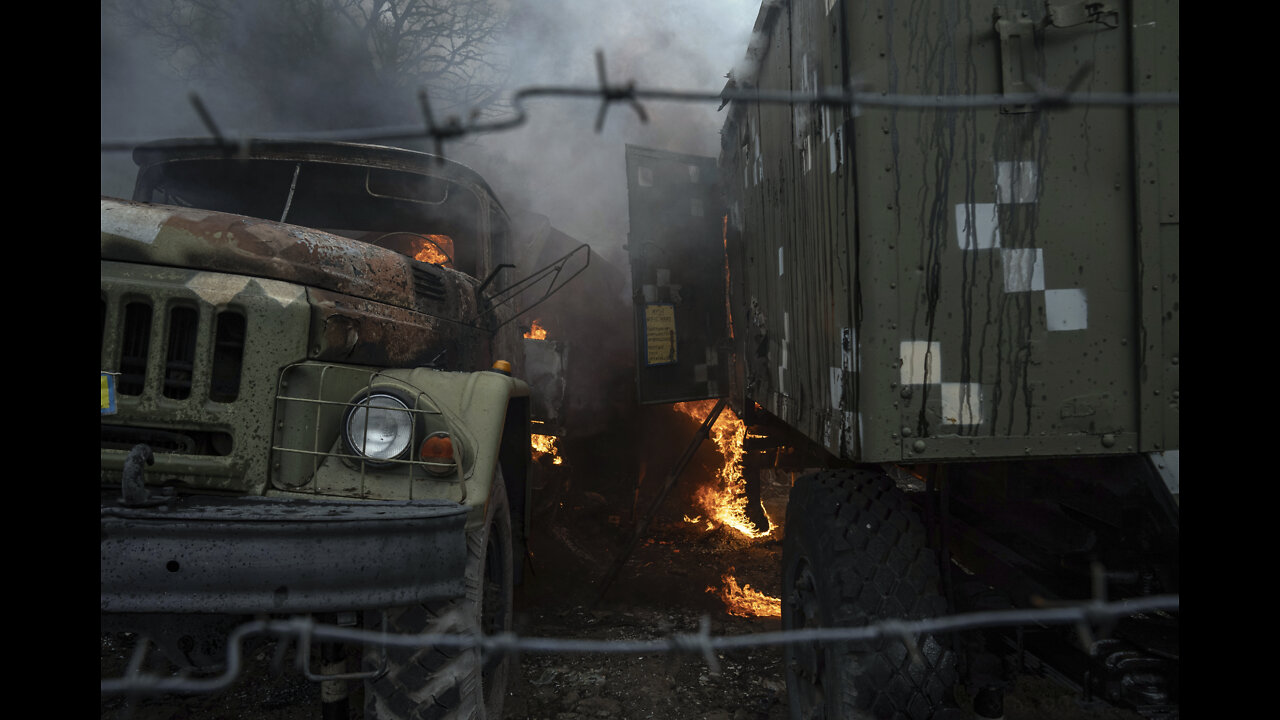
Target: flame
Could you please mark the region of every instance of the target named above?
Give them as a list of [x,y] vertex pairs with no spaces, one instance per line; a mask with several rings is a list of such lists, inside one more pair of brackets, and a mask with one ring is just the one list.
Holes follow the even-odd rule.
[[730,567],[728,572],[722,575],[723,587],[717,592],[713,586],[708,586],[705,591],[718,595],[725,604],[729,614],[741,617],[781,617],[781,600],[753,589],[748,583],[740,586],[732,574],[734,568]]
[[453,240],[447,235],[432,234],[423,236],[423,238],[415,240],[414,257],[417,261],[452,267],[450,256],[453,252]]
[[[770,535],[775,524],[769,518],[769,530],[761,532],[745,515],[746,506],[745,481],[742,474],[743,442],[746,435],[745,425],[730,408],[726,407],[717,419],[710,433],[725,460],[717,475],[718,482],[698,489],[697,499],[707,513],[710,520],[728,526],[751,539]],[[700,421],[704,419],[715,405],[716,400],[702,400],[674,404],[675,409]]]
[[524,338],[540,340],[547,340],[547,332],[545,328],[541,326],[540,321],[535,319],[529,331],[523,335]]
[[531,434],[531,444],[534,459],[536,460],[544,455],[550,454],[552,457],[552,465],[561,465],[564,459],[558,455],[556,445],[557,437],[549,435]]

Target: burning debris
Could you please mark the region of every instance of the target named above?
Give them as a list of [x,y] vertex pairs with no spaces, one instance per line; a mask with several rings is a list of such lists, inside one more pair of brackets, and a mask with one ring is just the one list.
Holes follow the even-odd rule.
[[[762,538],[770,535],[775,524],[766,512],[767,529],[762,531],[747,515],[747,498],[742,467],[743,453],[743,444],[747,434],[745,425],[730,408],[725,408],[711,429],[711,436],[725,461],[717,474],[716,481],[699,489],[696,496],[698,502],[708,516],[708,530],[716,523],[729,527],[748,538]],[[714,405],[716,400],[702,400],[674,404],[675,409],[695,419],[704,418]]]
[[[707,436],[714,440],[721,461],[711,460],[711,476],[688,496],[693,505],[686,508],[682,519],[698,526],[678,535],[686,539],[700,536],[724,541],[683,543],[644,537],[644,527],[637,524],[637,507],[646,473],[643,462],[634,486],[624,491],[633,498],[631,525],[624,525],[625,512],[619,514],[617,505],[610,505],[622,492],[608,497],[579,485],[569,496],[572,472],[558,476],[544,475],[543,521],[553,523],[578,522],[576,531],[559,525],[550,529],[562,550],[588,565],[598,565],[601,560],[587,549],[599,550],[611,534],[608,525],[635,530],[632,547],[615,557],[615,567],[602,585],[601,596],[633,549],[658,550],[667,557],[713,553],[706,575],[693,585],[693,593],[706,586],[730,615],[746,618],[780,617],[780,600],[751,587],[733,567],[755,540],[772,537],[773,521],[755,523],[747,513],[748,501],[743,473],[744,442],[748,436],[745,424],[731,411],[721,411]],[[537,424],[530,440],[534,460],[547,470],[554,466],[562,474],[569,466],[562,455],[567,441],[577,465],[594,466],[593,461],[578,457],[582,448],[567,437],[549,433]],[[559,325],[553,323],[550,332],[542,318],[537,318],[523,333],[527,349],[552,344],[551,335],[559,336]],[[675,410],[700,422],[710,414],[717,400],[676,403]],[[637,567],[644,573],[660,572],[665,561],[652,558],[637,561]],[[638,437],[630,429],[618,437],[622,442],[633,443]],[[675,436],[683,433],[664,416],[663,421]],[[723,534],[708,535],[723,527]],[[680,574],[669,567],[665,574]],[[759,545],[757,552],[770,552]]]
[[[726,406],[711,428],[710,435],[724,460],[712,481],[696,491],[695,500],[706,513],[705,531],[712,531],[718,526],[729,528],[737,535],[753,540],[770,536],[777,525],[765,514],[768,529],[762,530],[747,516],[748,500],[743,472],[744,441],[747,436],[746,425]],[[717,596],[723,601],[729,614],[741,617],[781,617],[781,600],[754,589],[748,584],[739,584],[731,566],[721,575],[721,587],[707,586],[706,592]],[[674,409],[695,419],[705,418],[715,404],[715,400],[676,403]],[[685,513],[682,520],[695,525],[704,522],[702,513],[691,517]]]
[[726,605],[727,612],[731,615],[742,617],[781,617],[781,600],[753,589],[750,584],[739,585],[733,574],[735,568],[731,567],[721,576],[723,586],[717,591],[714,586],[708,586],[705,592],[717,595]]
[[547,340],[547,331],[541,324],[539,320],[535,319],[532,323],[530,330],[523,335],[524,338],[538,340]]
[[557,447],[557,437],[550,435],[531,434],[531,445],[533,453],[533,457],[535,461],[540,459],[544,456],[550,456],[553,465],[561,465],[563,462],[563,457],[558,454]]

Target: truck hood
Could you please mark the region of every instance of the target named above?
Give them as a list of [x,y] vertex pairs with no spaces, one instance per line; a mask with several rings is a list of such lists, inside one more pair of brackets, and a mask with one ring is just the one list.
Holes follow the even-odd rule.
[[[405,308],[415,307],[414,266],[430,267],[393,251],[310,228],[219,212],[101,197],[101,259],[220,271],[297,283]],[[449,269],[431,268],[442,274],[457,274]]]

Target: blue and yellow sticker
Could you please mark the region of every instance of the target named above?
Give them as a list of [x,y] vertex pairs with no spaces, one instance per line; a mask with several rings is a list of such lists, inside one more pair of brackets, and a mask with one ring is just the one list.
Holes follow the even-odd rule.
[[101,414],[114,414],[117,412],[116,401],[116,382],[114,373],[101,372]]

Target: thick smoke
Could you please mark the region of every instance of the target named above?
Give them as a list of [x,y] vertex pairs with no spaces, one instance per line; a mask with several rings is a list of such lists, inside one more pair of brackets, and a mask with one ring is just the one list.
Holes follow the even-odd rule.
[[[769,44],[770,37],[761,27],[757,27],[750,35],[745,52],[736,61],[730,74],[731,83],[735,86],[741,88],[756,87],[761,64]],[[762,0],[759,17],[763,18],[768,14],[781,9],[782,0]]]
[[[217,29],[222,56],[202,63],[187,53],[172,53],[159,38],[123,21],[111,2],[101,5],[101,131],[103,139],[144,139],[208,135],[187,97],[198,92],[224,133],[240,135],[421,122],[412,87],[397,87],[369,75],[342,23],[315,22],[328,35],[298,46],[302,57],[283,56],[246,39],[262,37],[263,27],[282,24],[269,4],[224,0],[225,18]],[[717,154],[720,116],[712,103],[647,102],[647,125],[624,103],[610,108],[602,134],[594,133],[598,101],[556,97],[528,102],[529,123],[515,130],[471,136],[445,145],[446,153],[480,170],[509,205],[547,215],[559,227],[616,257],[625,238],[626,209],[623,144],[631,143],[703,155]],[[638,86],[719,91],[729,70],[742,59],[759,0],[711,0],[694,4],[677,0],[513,0],[509,30],[498,42],[511,68],[508,86],[547,85],[591,86],[597,84],[596,49],[603,50],[610,82],[634,81]],[[102,181],[104,194],[129,195],[133,168],[126,153],[103,153]],[[272,82],[251,87],[243,79],[269,76]],[[166,8],[169,0],[155,0],[155,8]]]
[[[595,132],[599,100],[557,98],[528,101],[529,122],[517,130],[483,137],[459,150],[459,156],[482,172],[508,201],[548,215],[559,229],[590,243],[608,259],[622,263],[627,225],[623,145],[628,143],[712,157],[719,152],[719,129],[723,119],[715,103],[645,102],[647,124],[628,103],[615,103],[608,109],[602,133]],[[641,3],[612,1],[590,3],[579,0],[547,0],[520,5],[513,20],[510,45],[516,60],[512,86],[551,85],[595,86],[598,82],[595,52],[603,51],[608,81],[617,84],[634,81],[637,87],[720,91],[733,64],[743,55],[756,11],[755,0],[741,0],[698,3],[664,0]]]

